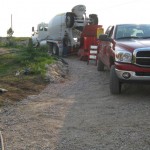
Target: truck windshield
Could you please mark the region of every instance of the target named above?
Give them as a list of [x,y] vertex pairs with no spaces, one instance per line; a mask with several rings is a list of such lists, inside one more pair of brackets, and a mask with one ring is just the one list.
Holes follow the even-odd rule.
[[118,39],[125,39],[129,38],[127,39],[134,38],[139,38],[141,39],[150,38],[150,24],[141,24],[137,25],[133,24],[124,24],[122,25],[117,25],[116,28],[115,37],[116,41]]

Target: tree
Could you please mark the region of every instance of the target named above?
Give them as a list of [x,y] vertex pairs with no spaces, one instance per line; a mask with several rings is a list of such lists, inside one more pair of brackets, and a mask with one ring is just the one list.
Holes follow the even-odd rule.
[[10,27],[7,31],[7,35],[8,37],[12,37],[12,36],[14,32],[12,28]]
[[15,42],[13,41],[13,37],[12,36],[14,32],[11,27],[7,30],[7,46],[15,46]]

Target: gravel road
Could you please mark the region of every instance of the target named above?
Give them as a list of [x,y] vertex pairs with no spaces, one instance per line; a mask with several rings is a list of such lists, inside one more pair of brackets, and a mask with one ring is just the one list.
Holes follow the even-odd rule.
[[109,71],[99,72],[97,71],[96,66],[91,63],[88,65],[85,61],[80,61],[75,57],[66,58],[66,60],[69,64],[69,74],[65,81],[61,83],[48,85],[46,89],[42,91],[39,95],[31,95],[26,99],[9,106],[7,105],[0,109],[0,129],[3,133],[5,148],[7,150],[150,150],[150,85],[140,85],[136,84],[128,85],[124,85],[121,95],[111,95],[109,91]]

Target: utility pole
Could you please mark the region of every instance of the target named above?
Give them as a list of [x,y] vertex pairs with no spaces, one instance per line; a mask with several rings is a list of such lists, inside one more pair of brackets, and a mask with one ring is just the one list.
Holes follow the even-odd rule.
[[7,34],[9,37],[13,37],[12,36],[14,32],[12,28],[12,13],[11,15],[11,27],[7,30]]
[[12,28],[12,13],[11,15],[11,30]]

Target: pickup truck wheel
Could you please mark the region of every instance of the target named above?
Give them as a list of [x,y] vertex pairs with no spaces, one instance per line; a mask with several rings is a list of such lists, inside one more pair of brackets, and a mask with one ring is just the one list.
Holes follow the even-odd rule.
[[98,58],[97,69],[99,71],[104,71],[104,66],[103,62],[99,59]]
[[55,43],[52,48],[52,55],[59,56],[59,49],[57,45]]
[[113,94],[120,94],[121,92],[121,83],[118,78],[115,71],[115,67],[114,64],[111,68],[110,73],[110,92]]
[[68,28],[72,28],[74,24],[74,14],[72,12],[68,12],[67,14],[66,12],[66,27]]

